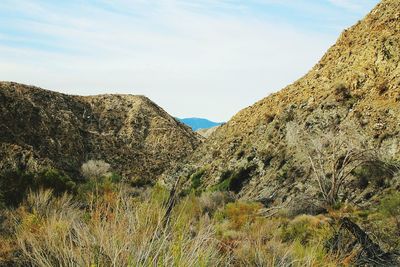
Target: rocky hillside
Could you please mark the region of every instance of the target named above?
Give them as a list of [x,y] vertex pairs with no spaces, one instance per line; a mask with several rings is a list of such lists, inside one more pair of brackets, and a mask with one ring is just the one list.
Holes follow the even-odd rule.
[[194,150],[200,143],[199,137],[189,128],[176,120],[147,98],[143,96],[123,95],[103,95],[83,97],[67,95],[20,84],[7,82],[0,82],[0,170],[18,169],[36,171],[41,168],[50,166],[65,171],[71,175],[77,176],[82,163],[90,159],[100,159],[110,163],[114,170],[132,179],[153,179],[161,173],[175,161],[182,159]]
[[[204,188],[212,189],[233,175],[241,180],[235,190],[239,197],[256,200],[266,200],[274,205],[285,203],[301,203],[297,200],[307,196],[311,198],[317,194],[311,185],[313,181],[310,169],[304,167],[298,160],[293,149],[287,145],[287,126],[289,122],[295,122],[305,129],[334,125],[338,128],[350,123],[353,131],[365,135],[372,144],[387,149],[387,154],[391,154],[391,160],[398,160],[400,155],[400,75],[400,2],[396,0],[384,0],[364,19],[342,33],[335,45],[331,47],[319,62],[302,78],[280,91],[265,98],[235,115],[229,122],[219,128],[182,166],[165,174],[163,179],[167,183],[171,183],[179,177],[200,179]],[[380,183],[368,180],[361,186],[360,177],[353,176],[345,188],[350,200],[360,204],[391,188],[400,188],[394,177],[381,177]]]

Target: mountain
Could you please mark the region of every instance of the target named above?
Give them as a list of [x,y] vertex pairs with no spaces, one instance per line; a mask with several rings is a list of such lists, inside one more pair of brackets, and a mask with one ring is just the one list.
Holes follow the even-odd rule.
[[185,118],[183,119],[178,119],[178,120],[192,128],[193,131],[196,131],[200,129],[206,129],[221,125],[222,123],[214,122],[207,119],[199,118]]
[[200,143],[199,137],[188,127],[179,122],[150,100],[144,96],[122,95],[73,96],[50,91],[31,86],[10,82],[0,82],[0,172],[12,169],[38,171],[43,168],[51,167],[65,172],[74,177],[78,177],[80,166],[88,160],[93,159],[103,160],[109,163],[114,171],[134,180],[139,179],[147,181],[152,181],[167,168],[176,161],[180,160],[192,152]]
[[[266,200],[273,206],[285,205],[290,209],[300,206],[311,205],[318,195],[311,169],[303,165],[301,160],[296,156],[295,149],[288,145],[288,124],[295,123],[305,130],[320,128],[327,129],[329,125],[343,129],[350,125],[351,130],[366,137],[368,142],[390,154],[391,161],[400,161],[400,4],[398,0],[384,0],[361,21],[343,32],[337,41],[305,76],[278,92],[270,95],[238,113],[229,121],[220,127],[179,167],[163,174],[163,182],[170,184],[180,178],[188,178],[196,174],[201,183],[201,188],[214,189],[223,186],[225,182],[234,177],[238,181],[234,189],[240,198],[254,200]],[[358,204],[371,204],[375,199],[391,189],[400,189],[399,179],[382,171],[375,175],[372,171],[364,175],[353,173],[344,187],[344,194],[348,195],[348,199]],[[308,198],[308,203],[304,204],[304,198]]]

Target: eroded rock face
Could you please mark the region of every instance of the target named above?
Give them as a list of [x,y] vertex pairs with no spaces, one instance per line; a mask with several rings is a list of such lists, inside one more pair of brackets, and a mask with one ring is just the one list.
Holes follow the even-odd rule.
[[176,161],[185,157],[195,149],[200,142],[199,137],[188,128],[176,120],[147,98],[143,96],[124,95],[72,96],[15,83],[0,82],[0,170],[5,170],[11,168],[37,170],[45,166],[51,166],[65,171],[73,175],[78,175],[79,169],[82,163],[90,159],[101,159],[111,164],[114,170],[130,178],[148,179],[153,180],[168,167]]
[[[306,75],[288,87],[259,101],[252,106],[241,111],[227,123],[216,130],[210,138],[206,140],[184,164],[164,175],[163,180],[168,184],[180,177],[187,177],[200,169],[204,169],[203,186],[209,188],[218,183],[227,172],[248,170],[245,183],[238,193],[240,197],[250,199],[269,199],[270,203],[277,205],[303,196],[314,197],[317,193],[311,185],[312,181],[310,170],[298,164],[293,151],[286,143],[286,123],[293,121],[305,128],[327,124],[340,126],[350,122],[354,131],[361,133],[377,146],[386,146],[395,157],[399,158],[400,152],[400,66],[400,2],[396,0],[384,0],[364,19],[351,28],[344,31],[334,46],[330,48],[317,65]],[[360,199],[366,191],[378,194],[388,187],[399,186],[391,184],[371,190],[374,185],[370,185],[366,188],[359,188],[355,180],[344,188],[352,200]]]

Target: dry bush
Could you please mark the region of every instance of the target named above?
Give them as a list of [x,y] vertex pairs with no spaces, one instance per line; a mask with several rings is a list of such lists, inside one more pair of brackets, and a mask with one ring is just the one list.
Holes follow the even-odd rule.
[[81,172],[84,177],[88,179],[97,179],[107,174],[107,173],[110,169],[110,164],[109,164],[102,160],[90,160],[81,165]]
[[334,207],[340,202],[339,195],[344,185],[348,180],[355,169],[369,162],[375,161],[377,157],[376,150],[369,148],[367,143],[363,137],[355,132],[348,129],[343,130],[336,128],[325,130],[326,131],[316,128],[309,132],[293,122],[289,122],[286,127],[286,139],[288,146],[294,148],[296,153],[296,157],[310,167],[317,183],[319,192],[322,196],[322,199],[327,207]]
[[199,198],[199,200],[201,207],[205,213],[209,213],[210,214],[214,213],[217,209],[223,206],[227,203],[232,202],[234,199],[234,195],[229,192],[223,192],[218,191],[214,192],[206,192],[202,194]]

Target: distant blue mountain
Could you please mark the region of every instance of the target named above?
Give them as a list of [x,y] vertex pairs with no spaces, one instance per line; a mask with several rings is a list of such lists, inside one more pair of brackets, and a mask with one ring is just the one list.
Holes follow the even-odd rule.
[[193,129],[193,131],[195,131],[199,129],[206,129],[221,125],[224,123],[214,122],[206,119],[200,118],[189,118],[179,119],[178,117],[178,120],[187,125]]

